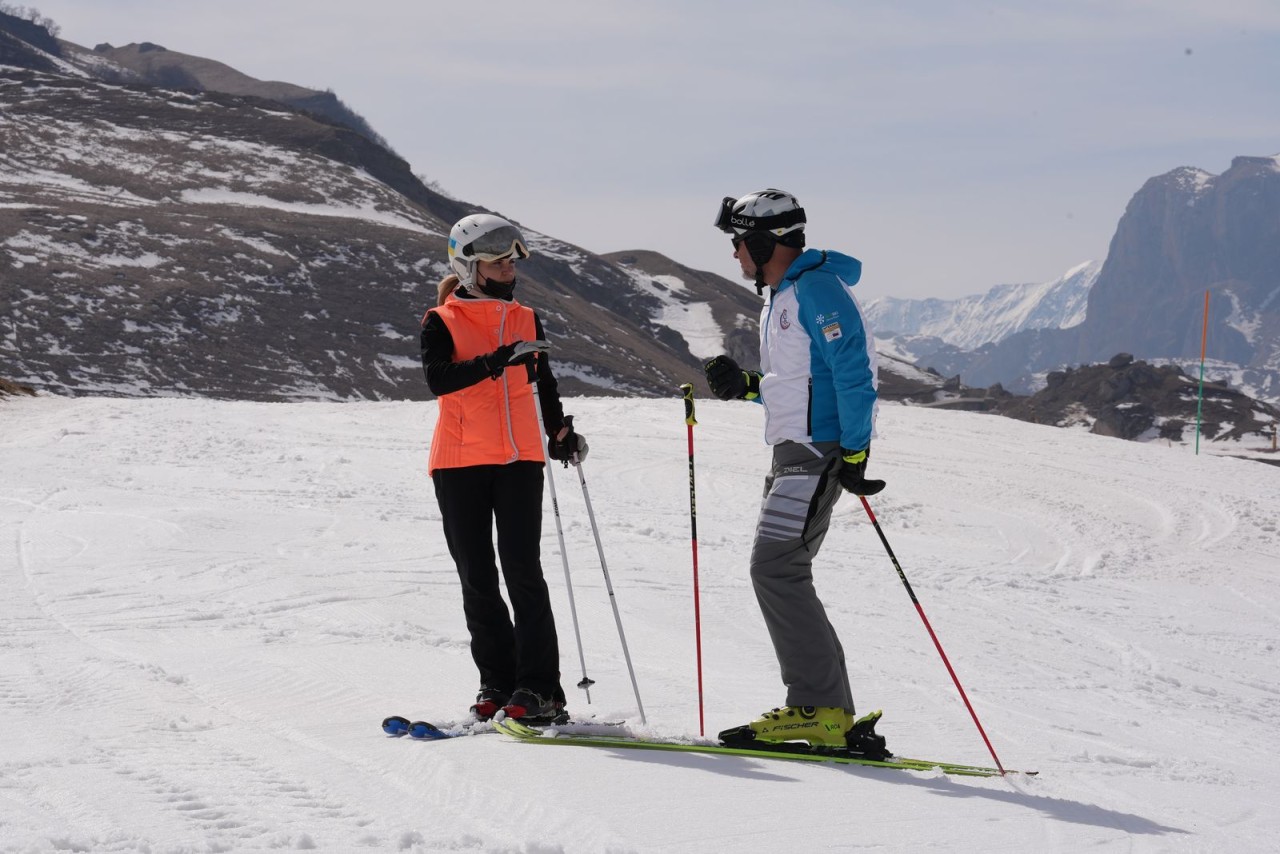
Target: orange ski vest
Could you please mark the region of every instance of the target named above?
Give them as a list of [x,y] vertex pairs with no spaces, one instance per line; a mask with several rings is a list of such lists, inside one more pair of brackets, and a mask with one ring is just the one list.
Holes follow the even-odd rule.
[[[438,397],[438,421],[430,444],[429,473],[441,468],[455,468],[491,464],[506,464],[520,460],[546,462],[535,407],[536,403],[526,365],[509,366],[497,380],[487,378],[471,386]],[[459,299],[451,293],[443,305],[430,309],[445,322],[454,343],[453,361],[465,361],[493,352],[498,346],[520,340],[531,341],[537,337],[533,310],[518,303],[486,298]]]

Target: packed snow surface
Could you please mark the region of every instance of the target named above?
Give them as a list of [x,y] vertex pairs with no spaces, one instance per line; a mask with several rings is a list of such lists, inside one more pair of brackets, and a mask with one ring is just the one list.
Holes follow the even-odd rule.
[[[0,403],[0,852],[439,851],[510,852],[1054,851],[1273,852],[1280,837],[1280,586],[1280,469],[1252,462],[1143,445],[982,415],[884,405],[870,471],[890,485],[871,502],[905,573],[1004,765],[1041,776],[982,779],[737,757],[525,745],[495,733],[434,743],[387,739],[378,725],[390,713],[448,723],[463,717],[477,687],[454,574],[425,467],[434,403],[300,404],[39,397]],[[565,684],[578,717],[627,721],[632,731],[699,739],[687,434],[681,401],[570,398],[566,404],[592,449],[582,468],[648,722],[641,724],[576,470],[554,469],[586,668],[580,664],[551,503],[546,502],[543,560],[559,622]],[[882,708],[889,748],[906,755],[988,764],[992,759],[861,505],[844,498],[816,565],[816,581],[846,650],[860,711]],[[782,703],[784,692],[745,569],[767,455],[759,406],[701,401],[694,436],[706,736]],[[590,705],[576,685],[584,671],[595,680]]]

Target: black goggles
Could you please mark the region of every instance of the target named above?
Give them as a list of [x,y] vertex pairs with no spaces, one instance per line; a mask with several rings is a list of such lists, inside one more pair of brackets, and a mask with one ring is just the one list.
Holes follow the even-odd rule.
[[715,227],[730,234],[734,233],[731,220],[736,199],[732,197],[725,197],[722,201],[717,217],[714,223]]

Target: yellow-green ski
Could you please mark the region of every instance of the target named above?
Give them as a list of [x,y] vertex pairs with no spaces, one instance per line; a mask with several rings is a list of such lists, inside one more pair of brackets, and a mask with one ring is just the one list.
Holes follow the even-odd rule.
[[[948,775],[983,777],[1001,776],[1000,770],[990,767],[898,757],[882,761],[872,760],[828,750],[816,750],[800,744],[757,748],[682,742],[649,738],[577,735],[558,733],[553,726],[543,730],[534,729],[514,720],[505,719],[492,721],[494,729],[523,742],[609,748],[653,750],[848,764],[911,771],[930,771],[936,769]],[[1005,773],[1033,775],[1037,772],[1008,771]]]

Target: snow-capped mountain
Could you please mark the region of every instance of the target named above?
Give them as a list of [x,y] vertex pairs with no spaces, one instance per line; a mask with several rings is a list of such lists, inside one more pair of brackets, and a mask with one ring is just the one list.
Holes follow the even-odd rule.
[[1073,327],[1084,321],[1088,295],[1103,264],[1097,261],[1088,261],[1073,268],[1057,279],[1045,283],[999,285],[982,294],[947,300],[933,298],[916,300],[885,297],[869,301],[864,307],[868,320],[878,336],[891,337],[899,335],[932,337],[960,349],[973,349],[1028,329]]
[[1106,259],[1089,294],[1085,321],[1069,328],[1027,329],[967,353],[937,354],[936,361],[974,385],[1000,382],[1012,388],[1065,366],[1103,362],[1122,351],[1149,360],[1167,360],[1183,365],[1199,361],[1207,322],[1206,358],[1224,368],[1214,376],[1231,378],[1257,397],[1280,399],[1280,212],[1280,155],[1234,157],[1230,168],[1218,176],[1186,166],[1148,180],[1131,200],[1119,222]]

